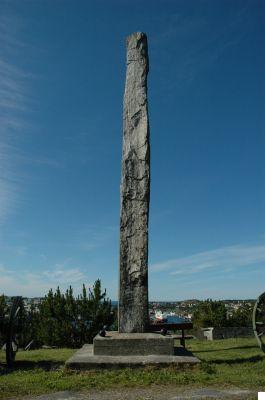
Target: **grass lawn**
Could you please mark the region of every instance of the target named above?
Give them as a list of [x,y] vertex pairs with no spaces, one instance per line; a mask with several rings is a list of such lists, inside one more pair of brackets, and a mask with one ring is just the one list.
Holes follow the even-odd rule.
[[4,361],[4,352],[0,350],[0,399],[6,399],[10,397],[19,398],[17,397],[33,394],[41,394],[55,391],[68,390],[87,390],[91,388],[100,390],[112,388],[131,387],[144,387],[152,385],[172,385],[184,387],[213,387],[226,388],[231,387],[244,388],[259,391],[265,391],[265,357],[258,347],[254,339],[229,339],[210,342],[202,342],[193,340],[188,343],[188,349],[202,360],[201,364],[191,369],[176,370],[172,367],[161,369],[154,368],[114,370],[79,372],[70,372],[64,369],[64,361],[72,355],[75,350],[69,349],[45,349],[26,352],[21,351],[17,353],[15,369],[7,370]]

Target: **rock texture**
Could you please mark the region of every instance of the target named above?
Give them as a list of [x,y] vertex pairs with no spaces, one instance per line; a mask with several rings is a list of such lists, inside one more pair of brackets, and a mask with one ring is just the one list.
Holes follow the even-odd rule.
[[[95,355],[93,351],[93,345],[89,344],[85,344],[81,349],[77,350],[75,354],[69,359],[67,361],[65,365],[67,369],[78,370],[113,369],[120,368],[147,367],[151,366],[156,367],[173,367],[182,369],[186,367],[190,367],[200,363],[199,359],[191,354],[191,353],[180,348],[175,348],[175,355],[164,354],[136,355],[129,354],[125,355]],[[157,335],[161,337],[163,335]],[[153,397],[149,398],[153,400]]]
[[120,239],[120,276],[119,309],[119,333],[145,332],[148,324],[148,227],[150,184],[150,155],[147,95],[148,55],[147,44],[147,38],[144,33],[138,32],[127,37],[127,65],[123,115],[123,148],[122,163],[121,196]]
[[174,339],[173,335],[162,335],[155,333],[121,333],[114,331],[108,331],[106,336],[102,338],[99,334],[93,338],[93,355],[116,356],[130,356],[160,355],[174,355]]

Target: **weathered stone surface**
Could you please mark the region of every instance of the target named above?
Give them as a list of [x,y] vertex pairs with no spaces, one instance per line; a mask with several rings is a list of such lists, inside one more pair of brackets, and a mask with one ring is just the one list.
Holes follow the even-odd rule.
[[148,227],[150,184],[150,155],[147,95],[148,56],[147,43],[147,38],[144,33],[136,32],[127,38],[127,65],[123,115],[123,145],[121,191],[120,243],[120,281],[119,304],[119,332],[145,332],[148,324]]
[[166,336],[156,333],[120,333],[113,331],[115,332],[108,332],[104,338],[98,335],[94,338],[93,343],[94,355],[118,356],[141,355],[174,355],[174,338],[170,335]]
[[80,370],[108,368],[106,369],[115,368],[124,368],[152,366],[161,367],[167,367],[171,365],[175,367],[192,366],[194,366],[201,362],[189,352],[181,350],[181,354],[179,356],[177,351],[181,348],[175,348],[176,352],[174,355],[133,355],[121,356],[99,355],[93,355],[93,345],[86,344],[71,357],[66,363],[66,368]]

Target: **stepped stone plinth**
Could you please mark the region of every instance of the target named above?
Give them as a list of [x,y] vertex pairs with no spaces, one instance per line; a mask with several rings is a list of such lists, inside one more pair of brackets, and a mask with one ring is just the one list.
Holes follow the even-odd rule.
[[119,333],[115,331],[113,332],[108,332],[104,338],[98,335],[94,338],[93,345],[94,355],[122,356],[139,355],[174,355],[174,340],[172,336],[165,336],[155,333]]
[[181,347],[174,348],[174,355],[169,355],[165,354],[161,355],[154,354],[144,355],[95,355],[94,353],[93,344],[85,344],[82,348],[75,353],[66,363],[66,368],[72,370],[105,369],[113,369],[154,366],[161,368],[172,366],[177,369],[182,369],[184,365],[191,368],[201,362],[189,352]]

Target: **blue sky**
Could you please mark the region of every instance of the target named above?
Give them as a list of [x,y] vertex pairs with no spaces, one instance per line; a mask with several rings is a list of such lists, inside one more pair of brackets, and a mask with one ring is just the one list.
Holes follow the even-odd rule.
[[10,295],[38,296],[59,285],[64,289],[72,283],[77,295],[83,282],[90,286],[99,277],[112,300],[117,300],[119,231],[119,195],[122,135],[122,103],[125,75],[125,37],[135,31],[144,31],[148,34],[150,66],[149,80],[149,110],[151,134],[151,190],[149,252],[149,296],[151,300],[173,300],[193,298],[254,298],[265,290],[265,223],[264,161],[265,139],[264,20],[265,5],[263,1],[187,0],[132,1],[127,0],[83,1],[66,0],[10,1],[0,0],[0,291]]

